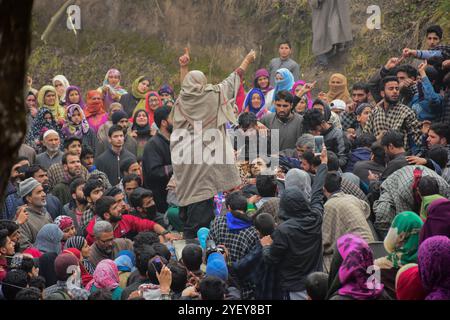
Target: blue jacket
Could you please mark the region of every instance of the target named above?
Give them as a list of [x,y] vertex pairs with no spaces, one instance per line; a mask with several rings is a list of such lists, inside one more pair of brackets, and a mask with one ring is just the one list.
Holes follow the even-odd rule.
[[356,148],[356,149],[352,151],[350,161],[349,161],[345,171],[348,172],[353,172],[354,166],[356,162],[363,161],[367,161],[371,159],[371,151],[370,149],[365,147],[360,147],[362,148]]
[[440,94],[436,93],[428,77],[423,77],[421,85],[418,86],[419,92],[413,98],[411,104],[412,108],[416,113],[419,121],[429,120],[434,121],[439,117],[442,108],[443,98]]

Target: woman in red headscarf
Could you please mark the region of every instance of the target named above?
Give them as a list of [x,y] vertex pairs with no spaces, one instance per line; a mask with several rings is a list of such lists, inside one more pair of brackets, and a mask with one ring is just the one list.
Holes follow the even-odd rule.
[[94,277],[90,274],[88,272],[84,266],[82,262],[81,254],[80,250],[79,250],[75,248],[67,248],[69,249],[65,249],[62,253],[65,254],[69,254],[73,255],[79,260],[79,264],[81,272],[81,278],[83,287],[85,287],[93,278]]
[[104,108],[102,94],[95,90],[92,90],[87,93],[87,100],[84,112],[90,128],[92,128],[96,134],[101,126],[108,121],[108,115]]

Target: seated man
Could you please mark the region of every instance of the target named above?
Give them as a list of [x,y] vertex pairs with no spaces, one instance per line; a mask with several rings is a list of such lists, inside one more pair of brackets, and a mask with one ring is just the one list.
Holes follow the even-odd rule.
[[135,216],[139,218],[154,221],[162,226],[167,229],[169,226],[164,217],[162,213],[157,212],[157,208],[154,200],[152,191],[147,189],[142,188],[138,188],[132,192],[129,199],[130,206],[134,209],[132,213]]
[[96,201],[95,207],[95,212],[96,216],[89,223],[86,229],[87,233],[86,239],[90,245],[94,242],[94,225],[100,221],[107,221],[113,226],[114,230],[113,234],[115,238],[126,238],[133,239],[137,233],[145,231],[153,231],[162,236],[167,241],[175,240],[179,238],[166,230],[160,225],[152,221],[138,218],[129,214],[121,215],[122,208],[121,204],[116,202],[114,198],[109,196],[105,196]]

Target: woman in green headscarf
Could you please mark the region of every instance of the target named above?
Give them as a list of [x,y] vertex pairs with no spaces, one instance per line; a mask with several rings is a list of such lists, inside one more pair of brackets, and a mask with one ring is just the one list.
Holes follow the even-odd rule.
[[417,263],[417,254],[419,246],[419,238],[421,229],[423,225],[422,219],[415,212],[402,212],[395,217],[392,223],[388,233],[384,241],[384,246],[389,255],[378,259],[373,263],[381,269],[381,280],[390,296],[395,299],[395,278],[398,271],[401,267],[410,263]]
[[38,105],[39,109],[42,108],[46,108],[50,110],[55,120],[61,127],[64,122],[66,114],[65,108],[60,105],[58,95],[55,87],[47,85],[43,87],[39,90],[37,101],[38,99]]
[[145,110],[145,99],[146,95],[150,89],[150,79],[143,76],[138,77],[133,83],[131,93],[123,94],[120,99],[120,103],[123,107],[129,118],[133,116],[135,110]]

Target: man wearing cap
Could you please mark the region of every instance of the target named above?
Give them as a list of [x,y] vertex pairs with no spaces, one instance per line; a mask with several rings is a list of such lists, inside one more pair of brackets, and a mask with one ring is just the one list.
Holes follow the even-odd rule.
[[331,111],[335,113],[341,118],[342,114],[345,112],[346,108],[346,104],[343,100],[335,99],[337,100],[333,100],[330,104],[330,107]]
[[35,242],[37,234],[44,225],[54,222],[45,207],[46,205],[46,194],[42,185],[35,178],[29,178],[19,184],[19,188],[18,192],[20,197],[24,199],[25,206],[18,209],[21,210],[25,209],[28,214],[28,218],[27,222],[21,225],[19,230],[21,235],[20,242],[20,248],[23,250],[31,246]]
[[[130,123],[127,116],[126,112],[120,110],[113,113],[112,118],[111,116],[113,125],[118,125],[123,129],[124,137],[125,138],[123,148],[131,153],[137,158],[137,141],[130,135],[129,128]],[[108,147],[112,147],[108,139],[107,141],[99,142],[96,151],[96,157],[100,155],[108,149]]]
[[58,133],[54,130],[49,130],[44,133],[43,138],[43,143],[46,148],[46,151],[36,156],[36,164],[40,165],[47,170],[55,163],[60,163],[62,159],[63,153],[60,149],[61,145],[61,141]]

